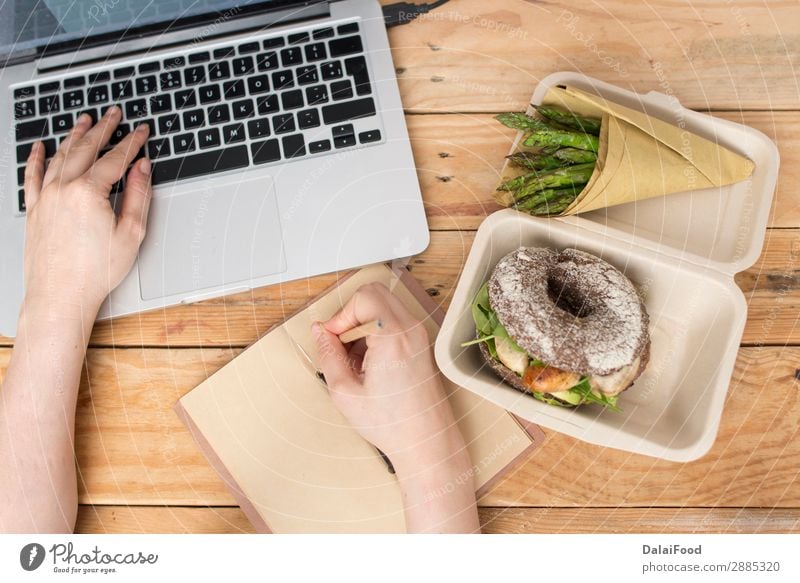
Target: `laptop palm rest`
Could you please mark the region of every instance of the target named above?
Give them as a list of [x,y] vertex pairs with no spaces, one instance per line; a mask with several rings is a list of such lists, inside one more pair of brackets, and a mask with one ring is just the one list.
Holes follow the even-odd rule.
[[280,221],[274,182],[269,176],[261,176],[246,180],[236,177],[183,185],[169,186],[157,191],[151,205],[147,234],[139,256],[138,264],[141,295],[144,301],[178,294],[193,295],[198,291],[223,286],[283,272],[286,268]]

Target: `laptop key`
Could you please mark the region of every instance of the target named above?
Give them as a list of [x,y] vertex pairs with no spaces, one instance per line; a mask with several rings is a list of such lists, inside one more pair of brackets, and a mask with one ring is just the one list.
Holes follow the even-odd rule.
[[57,93],[52,95],[49,95],[39,98],[39,110],[42,115],[48,114],[55,113],[60,111],[60,97]]
[[167,71],[160,74],[160,84],[162,90],[168,90],[182,87],[182,85],[179,71],[173,70],[171,71]]
[[19,185],[21,188],[24,184],[25,165],[17,168],[18,187]]
[[344,80],[338,81],[331,83],[330,87],[332,100],[336,101],[352,98],[354,95],[350,81],[346,79]]
[[328,42],[329,53],[331,57],[336,57],[363,52],[363,45],[361,39],[358,35],[334,39]]
[[223,95],[225,99],[232,99],[245,96],[245,88],[244,81],[240,79],[231,81],[227,81],[223,83]]
[[352,134],[348,135],[343,135],[338,137],[334,137],[333,141],[336,148],[341,148],[348,147],[352,146],[356,144],[356,139],[355,135]]
[[138,71],[140,74],[156,72],[160,70],[160,62],[149,62],[147,63],[143,63],[138,66]]
[[319,42],[321,43],[314,43],[307,45],[304,49],[306,61],[311,62],[321,60],[327,58],[327,52],[325,47],[325,43]]
[[372,116],[376,114],[375,104],[373,98],[364,98],[356,100],[340,102],[335,104],[327,105],[322,107],[323,120],[327,124],[334,124],[353,119]]
[[254,164],[262,164],[277,161],[281,159],[279,143],[278,139],[271,139],[258,142],[251,144],[251,150]]
[[296,71],[298,84],[302,85],[306,85],[319,82],[317,66],[312,65],[308,66],[299,67]]
[[195,107],[197,104],[196,94],[194,89],[187,89],[183,90],[175,91],[175,107],[179,109],[190,107]]
[[278,58],[278,54],[275,52],[270,52],[264,53],[258,55],[256,59],[257,69],[260,71],[267,71],[275,69],[279,66]]
[[318,40],[327,38],[331,38],[335,35],[333,27],[326,27],[313,31],[312,35],[314,40]]
[[261,137],[270,136],[270,131],[269,122],[267,118],[260,118],[249,121],[247,125],[249,137],[252,139]]
[[64,88],[72,88],[81,87],[86,84],[86,79],[82,76],[78,77],[70,78],[64,80]]
[[296,131],[294,117],[290,112],[286,114],[281,114],[275,115],[272,119],[273,127],[276,134],[281,134]]
[[130,128],[129,124],[125,123],[120,123],[115,129],[110,138],[109,143],[112,145],[118,144],[124,137],[130,133]]
[[245,140],[245,132],[243,123],[236,123],[222,127],[223,141],[227,144],[233,143]]
[[221,80],[226,79],[230,77],[230,68],[228,62],[224,61],[216,62],[209,65],[208,76],[209,80]]
[[150,159],[154,160],[160,158],[168,156],[171,152],[170,143],[168,138],[161,138],[159,139],[149,140],[148,145],[148,152]]
[[292,90],[290,91],[286,91],[281,94],[281,101],[284,110],[296,109],[304,106],[302,90]]
[[168,114],[158,118],[158,125],[159,133],[163,135],[176,132],[180,130],[180,121],[177,114]]
[[335,126],[331,128],[331,133],[334,138],[344,136],[352,136],[355,132],[353,124],[342,124],[344,125]]
[[26,212],[25,198],[24,193],[24,189],[19,189],[18,192],[18,207],[20,212]]
[[262,41],[262,46],[264,49],[281,47],[285,45],[285,40],[281,37],[275,37],[277,38],[266,39]]
[[376,142],[381,140],[381,134],[380,130],[371,130],[358,133],[359,142],[363,144],[366,143]]
[[233,115],[234,119],[243,119],[253,117],[254,113],[254,102],[250,99],[243,100],[237,101],[232,104],[233,111]]
[[298,44],[310,41],[310,37],[308,32],[302,32],[300,33],[295,33],[288,35],[287,40],[290,45],[294,44]]
[[253,95],[266,92],[270,90],[268,75],[258,75],[249,78],[247,82],[248,88],[251,95]]
[[321,140],[319,141],[311,142],[308,147],[310,153],[318,153],[328,151],[331,149],[331,144],[329,140]]
[[362,56],[345,59],[345,69],[348,75],[352,76],[355,84],[356,93],[360,96],[370,94],[372,90],[366,62],[366,59]]
[[199,65],[197,66],[187,67],[184,71],[184,81],[187,86],[200,84],[206,81],[206,71],[204,65]]
[[277,94],[271,94],[258,97],[256,101],[259,115],[265,115],[277,112],[280,109]]
[[185,129],[192,129],[206,125],[205,124],[205,112],[201,109],[194,109],[196,110],[187,111],[183,113],[183,117],[184,125]]
[[338,26],[337,31],[339,35],[349,34],[354,33],[359,31],[359,26],[358,22],[353,22]]
[[247,42],[239,45],[238,50],[239,54],[247,54],[257,52],[260,50],[260,46],[258,42]]
[[294,66],[302,63],[302,53],[300,47],[292,47],[281,50],[281,61],[284,67]]
[[65,132],[72,128],[73,124],[73,116],[70,114],[63,114],[65,115],[54,116],[52,120],[52,132],[55,134]]
[[167,112],[172,110],[172,100],[170,94],[155,94],[150,99],[150,111],[154,114]]
[[123,67],[114,70],[113,73],[115,79],[119,79],[131,77],[135,74],[135,67],[131,66]]
[[177,56],[164,60],[164,69],[170,69],[181,68],[186,64],[185,57],[181,56]]
[[321,122],[318,111],[315,109],[309,109],[298,113],[297,118],[298,125],[300,129],[307,129],[319,126]]
[[48,128],[47,119],[39,119],[16,124],[16,137],[18,141],[33,139],[38,139],[47,135],[48,135]]
[[218,146],[221,144],[219,130],[216,128],[208,128],[210,129],[203,130],[198,133],[198,141],[200,149],[205,149]]
[[32,86],[27,86],[29,87],[24,87],[15,89],[13,95],[15,99],[21,99],[35,96],[36,88]]
[[137,100],[132,100],[125,103],[125,114],[127,119],[142,117],[147,115],[147,103],[145,99],[135,99]]
[[[111,84],[111,88],[112,98],[116,101],[133,97],[133,83],[129,80],[125,80],[123,81],[116,81]],[[65,95],[65,103],[66,101],[66,93]]]
[[206,51],[195,53],[189,55],[188,60],[190,64],[202,63],[210,61],[210,53]]
[[87,93],[87,102],[91,105],[95,105],[107,102],[109,99],[109,92],[108,87],[104,85],[90,87]]
[[250,75],[254,70],[254,61],[252,56],[246,56],[233,59],[232,64],[233,74],[237,76]]
[[203,104],[213,103],[219,101],[221,96],[220,91],[219,85],[207,85],[199,88],[200,99],[200,103]]
[[48,93],[56,91],[60,88],[60,82],[58,81],[43,83],[39,85],[39,91],[41,94]]
[[343,73],[341,63],[338,61],[331,61],[324,63],[320,66],[322,79],[326,81],[343,77]]
[[90,84],[94,84],[99,83],[106,82],[110,80],[110,71],[102,71],[95,73],[89,74],[88,79]]
[[309,105],[314,105],[324,103],[328,101],[328,96],[327,89],[325,85],[315,86],[306,88],[306,100]]
[[35,99],[30,99],[24,101],[16,102],[14,105],[15,119],[22,119],[32,117],[36,115]]
[[195,150],[195,138],[193,133],[186,133],[173,137],[173,143],[174,151],[176,154],[189,152]]
[[273,86],[276,90],[290,88],[294,86],[294,80],[292,71],[279,71],[272,74],[272,80]]
[[76,112],[76,119],[81,115],[85,114],[89,115],[91,119],[91,123],[93,124],[97,123],[98,119],[99,119],[97,109],[93,108],[89,108],[87,109],[82,109]]
[[225,47],[217,49],[213,51],[214,60],[226,59],[232,57],[235,53],[234,47]]
[[83,107],[85,104],[85,98],[83,90],[76,90],[74,91],[68,91],[63,94],[63,105],[64,109],[75,109]]
[[208,116],[209,122],[213,124],[224,123],[230,121],[230,116],[229,109],[227,104],[222,104],[220,105],[213,106],[208,109]]
[[153,162],[152,183],[156,185],[180,179],[190,178],[228,170],[243,168],[249,166],[249,158],[246,146],[241,145],[219,150],[198,153],[192,155]]

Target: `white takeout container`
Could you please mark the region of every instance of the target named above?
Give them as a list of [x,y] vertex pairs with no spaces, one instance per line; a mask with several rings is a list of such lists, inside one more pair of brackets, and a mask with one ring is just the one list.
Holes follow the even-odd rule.
[[[591,443],[684,463],[702,457],[714,443],[748,310],[743,294],[734,281],[734,274],[751,266],[760,255],[777,178],[779,159],[776,146],[757,130],[685,109],[676,100],[660,93],[636,94],[570,71],[547,76],[538,86],[531,101],[538,104],[552,85],[568,84],[644,112],[719,143],[753,160],[756,170],[748,180],[729,186],[676,194],[558,219],[537,218],[508,209],[491,214],[480,226],[436,342],[435,355],[440,369],[450,380],[525,419]],[[649,366],[633,386],[619,397],[620,414],[592,404],[570,409],[546,405],[500,381],[483,360],[477,346],[461,347],[461,343],[476,337],[470,308],[473,298],[503,256],[521,246],[574,247],[601,257],[625,273],[642,293],[650,317],[651,355]]]

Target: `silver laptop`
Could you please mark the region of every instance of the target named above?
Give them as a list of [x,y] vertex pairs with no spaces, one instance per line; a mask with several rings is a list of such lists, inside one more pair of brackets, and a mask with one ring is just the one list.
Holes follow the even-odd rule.
[[[99,117],[111,103],[121,104],[124,119],[111,142],[116,143],[141,119],[152,125],[147,150],[153,164],[154,194],[146,238],[133,271],[106,301],[99,317],[105,318],[242,291],[256,287],[413,255],[427,248],[429,235],[380,6],[376,0],[235,2],[219,0],[11,0],[0,6],[0,51],[4,52],[0,98],[0,121],[6,139],[0,173],[0,333],[13,336],[23,291],[22,257],[25,232],[25,211],[22,184],[23,167],[33,140],[42,140],[51,156],[81,111]],[[119,205],[121,183],[111,192],[110,205]]]

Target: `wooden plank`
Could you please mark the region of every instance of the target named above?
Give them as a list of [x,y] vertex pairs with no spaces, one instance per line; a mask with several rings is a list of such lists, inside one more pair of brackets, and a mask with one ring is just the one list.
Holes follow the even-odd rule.
[[[800,509],[662,508],[480,508],[480,515],[483,533],[578,533],[582,534],[601,533],[743,533],[800,533]],[[231,507],[84,506],[80,506],[75,533],[134,534],[230,534],[253,533],[253,529],[239,508]]]
[[[246,346],[336,281],[336,275],[328,275],[189,305],[182,305],[98,324],[91,339],[94,346],[218,346]],[[743,338],[744,344],[796,344],[800,342],[800,230],[790,229],[769,230],[763,252],[758,263],[735,278],[748,300],[749,314]],[[469,252],[474,236],[473,231],[433,232],[430,248],[410,262],[412,273],[444,309],[448,306],[461,269]]]
[[766,10],[763,3],[752,0],[733,3],[710,0],[688,3],[659,0],[644,2],[609,0],[601,3],[576,0],[556,3],[512,0],[451,2],[405,26],[390,29],[390,39],[405,107],[414,112],[473,112],[523,108],[536,84],[548,74],[558,71],[575,71],[640,92],[655,90],[676,96],[686,107],[705,109],[795,109],[800,99],[800,89],[793,74],[800,54],[798,27],[800,8],[793,2],[770,3]]
[[[703,459],[687,464],[672,463],[591,445],[548,430],[546,442],[533,453],[529,461],[497,486],[481,501],[484,506],[542,506],[565,507],[606,506],[655,506],[800,507],[800,382],[794,377],[800,358],[800,348],[754,347],[741,349],[727,399],[717,442]],[[77,454],[81,474],[80,501],[94,504],[201,505],[234,505],[233,501],[171,409],[177,399],[231,359],[235,351],[224,349],[91,349],[88,356],[88,376],[84,379],[78,405]],[[4,371],[10,350],[0,348],[0,371]]]

